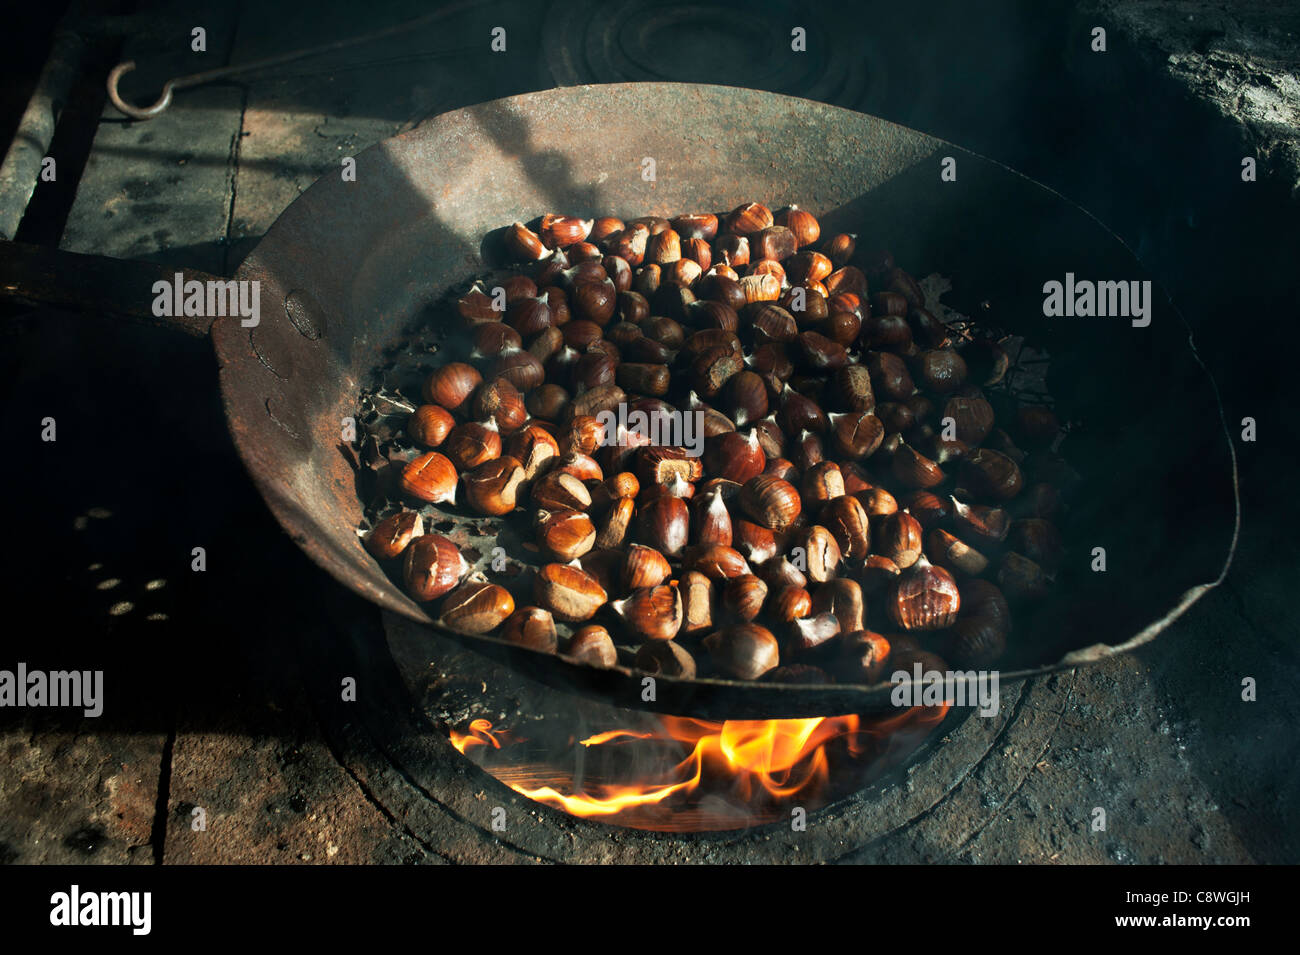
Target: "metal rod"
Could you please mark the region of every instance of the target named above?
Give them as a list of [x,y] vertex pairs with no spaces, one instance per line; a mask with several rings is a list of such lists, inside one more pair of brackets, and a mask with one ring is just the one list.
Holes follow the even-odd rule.
[[429,13],[371,33],[318,45],[241,64],[213,69],[170,79],[164,83],[161,95],[151,106],[138,107],[128,103],[121,97],[118,88],[121,77],[135,69],[137,64],[133,60],[118,64],[110,73],[107,80],[107,90],[110,101],[123,114],[135,119],[148,120],[158,116],[170,106],[175,91],[221,80],[244,73],[257,71],[340,50],[408,31],[436,18],[446,17],[447,10],[440,10],[435,13]]

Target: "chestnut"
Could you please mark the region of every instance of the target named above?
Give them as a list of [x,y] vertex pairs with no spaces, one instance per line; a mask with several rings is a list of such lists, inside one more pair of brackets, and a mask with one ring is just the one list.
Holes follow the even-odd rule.
[[816,614],[794,620],[791,626],[791,649],[796,653],[805,653],[815,649],[835,638],[842,632],[838,618],[832,613],[825,611]]
[[497,628],[515,611],[514,599],[505,588],[484,580],[468,580],[448,593],[442,605],[439,621],[442,625],[460,632],[474,634],[485,634]]
[[905,498],[906,509],[913,517],[917,519],[924,529],[930,529],[947,519],[953,513],[952,498],[946,499],[940,497],[929,491],[920,490],[912,493]]
[[762,579],[752,574],[745,574],[727,580],[723,588],[723,605],[739,619],[747,622],[755,619],[762,610],[768,594],[768,586]]
[[994,426],[995,418],[992,406],[983,397],[969,397],[955,396],[948,399],[942,408],[942,417],[952,419],[956,438],[973,447],[982,443],[988,436]]
[[577,630],[571,638],[565,650],[564,655],[576,661],[596,668],[607,669],[617,665],[617,651],[610,635],[604,627],[597,625],[587,625]]
[[515,222],[506,230],[504,243],[507,252],[512,256],[515,261],[537,261],[545,257],[547,253],[547,249],[538,235],[527,228],[520,222]]
[[627,551],[623,568],[622,581],[625,589],[629,591],[655,587],[663,583],[670,575],[671,569],[666,558],[655,549],[639,544],[632,544]]
[[469,470],[499,457],[502,451],[502,439],[494,422],[490,420],[487,424],[473,421],[456,425],[448,435],[442,446],[442,452],[459,471]]
[[713,580],[722,580],[750,574],[751,570],[744,556],[737,550],[731,547],[716,544],[704,547],[692,555],[689,565],[694,570]]
[[940,394],[952,393],[965,382],[968,372],[964,361],[959,353],[952,349],[933,349],[921,352],[915,361],[916,379],[923,387]]
[[588,515],[580,511],[564,509],[553,512],[542,508],[537,514],[536,523],[539,543],[544,551],[558,560],[567,562],[582,556],[595,546],[597,537],[594,525]]
[[958,472],[958,478],[972,493],[980,497],[998,500],[1009,500],[1017,495],[1023,486],[1023,476],[1016,462],[1005,454],[986,448],[978,448],[964,460]]
[[846,495],[831,500],[824,505],[818,519],[832,535],[844,556],[854,559],[864,559],[870,550],[870,517],[858,498]]
[[779,588],[772,596],[771,605],[772,615],[778,620],[784,623],[792,623],[797,620],[809,616],[812,611],[812,600],[808,591],[801,586],[788,584]]
[[719,221],[716,215],[709,213],[695,213],[679,215],[670,220],[670,226],[680,234],[683,238],[692,239],[712,240],[717,234],[719,226]]
[[527,606],[516,609],[505,621],[502,627],[500,637],[510,643],[545,653],[556,653],[558,639],[554,619],[550,612],[538,607]]
[[434,370],[423,383],[422,392],[426,401],[438,405],[452,412],[459,410],[483,381],[482,375],[473,366],[458,362],[453,362]]
[[958,538],[943,529],[936,528],[927,535],[927,550],[934,562],[957,573],[973,576],[983,573],[988,566],[987,558]]
[[403,581],[408,594],[417,602],[427,602],[447,594],[470,570],[458,547],[446,537],[436,534],[426,534],[416,538],[405,550],[403,568]]
[[711,475],[742,484],[763,473],[766,463],[766,456],[763,451],[756,431],[752,430],[743,435],[739,432],[727,432],[706,439],[704,446],[704,466]]
[[845,633],[861,630],[864,626],[865,604],[861,587],[856,581],[843,577],[838,577],[827,581],[817,588],[812,596],[812,613],[817,614],[829,612],[838,620],[840,632]]
[[441,445],[455,425],[454,417],[443,407],[433,404],[425,404],[416,408],[407,422],[407,433],[416,443],[428,448],[435,448]]
[[683,623],[679,634],[691,635],[712,630],[714,626],[715,608],[715,595],[713,583],[705,574],[692,570],[682,574],[679,590],[682,598],[683,610]]
[[653,498],[641,507],[638,516],[639,535],[644,542],[669,558],[679,556],[687,544],[689,535],[689,511],[686,503],[680,498],[669,495],[662,495]]
[[906,443],[902,443],[893,454],[890,462],[893,476],[905,485],[912,488],[930,488],[942,483],[947,477],[936,462],[927,457]]
[[952,496],[953,521],[958,532],[975,540],[990,543],[1000,542],[1006,539],[1011,526],[1010,516],[1002,508],[977,505],[967,505]]
[[819,222],[813,214],[792,204],[776,214],[774,218],[777,225],[787,228],[795,239],[798,247],[802,248],[816,243],[820,237],[821,231]]
[[557,470],[553,470],[534,482],[530,492],[532,503],[538,507],[553,511],[558,511],[566,509],[584,511],[591,507],[592,501],[590,493],[580,478],[572,474]]
[[907,512],[899,511],[885,517],[875,525],[876,547],[874,551],[894,562],[900,569],[907,569],[917,562],[923,552],[922,527],[919,521]]
[[803,530],[798,539],[798,545],[803,553],[808,578],[815,583],[823,583],[834,577],[842,557],[841,549],[833,534],[826,528],[820,525],[811,525]]
[[823,251],[829,258],[835,267],[841,267],[847,264],[852,257],[856,248],[856,236],[852,234],[840,233],[829,238],[823,245]]
[[501,433],[513,432],[522,426],[527,418],[527,412],[521,392],[512,382],[504,378],[497,378],[482,384],[475,390],[471,405],[471,412],[474,418],[483,422],[493,420]]
[[374,556],[380,559],[389,559],[398,557],[414,539],[424,534],[423,519],[417,511],[400,511],[378,522],[365,538],[365,548]]
[[729,627],[711,634],[702,641],[715,666],[727,674],[742,680],[755,680],[779,664],[779,648],[777,640],[769,630],[757,624],[745,623]]
[[885,675],[887,661],[891,653],[891,644],[884,635],[869,630],[859,630],[845,634],[841,642],[840,658],[836,670],[839,676],[846,682],[873,685],[879,682]]
[[430,503],[454,503],[458,475],[451,461],[440,453],[431,451],[418,456],[404,467],[400,480],[401,490],[410,497]]
[[581,569],[564,564],[551,563],[543,566],[537,574],[534,591],[538,604],[549,611],[558,619],[569,622],[578,622],[589,619],[607,602],[608,596],[604,588],[588,573]]
[[727,232],[737,236],[749,236],[773,225],[775,221],[774,217],[770,209],[760,203],[754,202],[746,202],[736,207],[726,216],[723,226]]
[[879,418],[870,411],[840,413],[830,413],[829,418],[831,433],[835,448],[843,455],[851,459],[858,460],[871,456],[879,448],[885,437],[885,427]]
[[470,507],[479,513],[492,516],[501,516],[515,510],[519,488],[527,476],[521,462],[510,456],[503,456],[484,463],[464,473],[461,478],[465,489],[466,501]]
[[674,641],[651,641],[642,645],[637,652],[634,661],[635,666],[646,673],[690,680],[695,678],[697,671],[696,663],[690,653]]
[[626,539],[635,513],[635,504],[632,497],[621,497],[614,500],[604,518],[595,540],[595,546],[603,548],[616,548],[622,545]]
[[732,540],[732,522],[721,489],[717,488],[711,493],[697,497],[701,504],[695,508],[695,528],[694,541],[698,546],[705,547],[713,545],[731,546]]
[[890,619],[903,630],[939,630],[951,626],[956,619],[960,604],[960,595],[956,583],[948,571],[934,565],[922,554],[910,570],[904,573],[892,587],[886,606]]
[[874,392],[891,400],[902,401],[911,396],[915,390],[915,386],[903,360],[896,355],[886,352],[871,352],[867,358],[867,366],[873,386]]
[[787,481],[763,473],[744,483],[739,497],[742,509],[756,522],[770,530],[779,531],[789,527],[800,514],[801,502],[797,490]]
[[682,600],[676,586],[662,584],[636,590],[627,598],[612,602],[611,607],[623,620],[633,634],[644,640],[667,641],[675,637],[683,622]]
[[733,524],[733,547],[747,560],[757,566],[765,563],[776,555],[777,546],[774,534],[770,529],[743,519],[734,519]]
[[1046,595],[1050,588],[1050,580],[1040,565],[1026,557],[1015,552],[1008,552],[1003,558],[997,573],[997,583],[1009,599],[1015,601],[1027,601],[1039,599]]
[[868,516],[872,518],[883,517],[893,514],[899,510],[899,503],[892,493],[881,487],[874,486],[868,488],[853,495],[859,502]]
[[838,464],[830,461],[822,461],[809,468],[804,475],[801,491],[802,500],[806,502],[823,502],[845,495],[846,491],[843,475]]
[[752,254],[759,260],[768,260],[779,263],[794,255],[799,245],[798,239],[790,229],[780,225],[774,225],[762,229],[750,236]]

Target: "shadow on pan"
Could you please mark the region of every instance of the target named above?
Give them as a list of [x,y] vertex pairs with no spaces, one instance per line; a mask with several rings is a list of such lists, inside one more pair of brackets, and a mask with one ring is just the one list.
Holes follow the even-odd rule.
[[[1043,284],[1052,280],[1150,281],[1150,275],[1111,232],[1067,200],[1006,168],[934,138],[861,114],[804,100],[733,88],[672,84],[621,84],[551,90],[488,103],[440,116],[360,154],[355,183],[323,178],[285,211],[237,274],[262,281],[262,323],[250,330],[220,319],[213,328],[225,405],[238,450],[278,520],[309,555],[347,586],[403,618],[429,625],[427,612],[400,592],[361,546],[355,532],[361,515],[351,466],[340,450],[342,421],[354,414],[360,385],[431,300],[494,263],[482,237],[513,221],[552,211],[626,216],[729,208],[753,198],[777,207],[795,202],[820,214],[825,228],[857,232],[863,245],[890,248],[901,265],[920,277],[937,271],[953,283],[944,303],[986,319],[1052,355],[1047,384],[1062,417],[1074,423],[1065,447],[1083,486],[1062,529],[1071,548],[1052,601],[1017,618],[1012,656],[1003,663],[1005,679],[1101,659],[1152,639],[1222,577],[1236,541],[1235,461],[1214,385],[1196,355],[1186,324],[1155,283],[1150,326],[1134,327],[1128,318],[1043,318]],[[811,716],[889,708],[889,687],[803,686],[659,678],[655,701],[643,701],[641,675],[624,668],[598,671],[480,637],[459,639],[554,686],[624,706],[713,719]],[[940,181],[940,159],[956,158],[957,180]],[[1093,571],[1095,548],[1105,548],[1106,570]],[[646,158],[655,159],[653,182],[643,176]]]

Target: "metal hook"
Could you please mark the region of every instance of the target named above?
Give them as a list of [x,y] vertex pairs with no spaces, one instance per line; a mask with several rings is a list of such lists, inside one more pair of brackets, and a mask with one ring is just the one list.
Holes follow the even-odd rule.
[[172,102],[174,82],[169,80],[164,86],[162,95],[154,104],[146,108],[137,107],[129,104],[119,95],[118,85],[121,77],[136,68],[134,60],[118,64],[110,73],[107,82],[108,96],[115,107],[124,114],[134,119],[145,120],[152,119],[165,111]]

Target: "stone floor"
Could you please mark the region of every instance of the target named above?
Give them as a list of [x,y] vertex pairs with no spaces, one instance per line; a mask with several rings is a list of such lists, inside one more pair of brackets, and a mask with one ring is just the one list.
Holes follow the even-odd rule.
[[[1020,169],[1093,210],[1158,271],[1199,331],[1232,422],[1249,413],[1260,421],[1261,441],[1240,447],[1244,512],[1240,554],[1226,584],[1140,653],[1076,674],[1068,707],[1029,771],[993,805],[946,803],[903,834],[857,856],[857,861],[1094,862],[1300,862],[1294,600],[1297,503],[1281,473],[1297,424],[1277,395],[1294,367],[1266,330],[1294,312],[1296,124],[1295,26],[1270,5],[1099,1],[1088,11],[1055,14],[1032,2],[1005,4],[994,17],[946,2],[935,16],[891,10],[836,29],[830,4],[769,5],[768,15],[808,21],[813,42],[841,43],[804,73],[709,61],[685,38],[647,65],[657,34],[631,28],[628,4],[562,4],[449,5],[435,27],[405,34],[379,49],[284,67],[267,78],[182,92],[161,119],[133,124],[106,110],[63,237],[62,248],[230,272],[287,204],[342,157],[447,108],[562,83],[664,77],[805,91],[943,136]],[[108,715],[96,721],[0,712],[0,862],[445,862],[511,857],[490,847],[457,857],[392,810],[319,721],[315,641],[337,639],[336,623],[368,612],[308,563],[271,521],[228,444],[207,344],[37,312],[3,326],[6,420],[60,419],[60,442],[18,454],[7,480],[21,502],[14,535],[30,552],[4,584],[9,606],[35,608],[11,628],[12,657],[36,666],[104,667],[109,690]],[[379,25],[379,15],[345,4],[288,2],[243,20],[204,14],[209,50],[200,57],[178,42],[195,17],[167,4],[126,50],[142,64],[127,92],[145,102],[165,76],[263,56]],[[1112,28],[1105,58],[1086,49],[1092,22]],[[509,26],[509,54],[486,54],[489,29]],[[1240,155],[1261,156],[1259,183],[1239,182]],[[398,22],[426,5],[385,5],[382,22]],[[189,550],[207,546],[210,571],[189,573]],[[1260,702],[1240,701],[1242,676],[1258,678]],[[1089,812],[1107,807],[1108,832],[1088,832]],[[207,810],[207,832],[190,828],[194,807]]]

